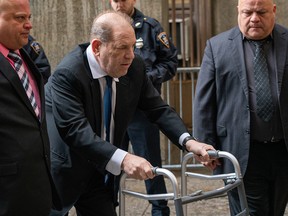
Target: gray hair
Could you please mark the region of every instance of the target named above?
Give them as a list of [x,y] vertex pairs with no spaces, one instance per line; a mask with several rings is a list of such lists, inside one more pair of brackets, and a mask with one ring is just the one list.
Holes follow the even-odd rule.
[[116,26],[125,25],[129,24],[130,26],[132,24],[132,20],[129,16],[125,14],[120,12],[116,12],[113,10],[109,10],[101,13],[94,19],[91,30],[90,35],[90,39],[91,41],[96,38],[100,40],[104,43],[105,43],[109,42],[113,40],[113,31],[115,27]]

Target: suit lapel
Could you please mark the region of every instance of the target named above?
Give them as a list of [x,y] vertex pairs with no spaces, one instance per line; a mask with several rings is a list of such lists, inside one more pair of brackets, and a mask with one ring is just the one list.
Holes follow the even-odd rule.
[[[36,82],[39,94],[41,106],[41,123],[44,119],[45,109],[45,104],[44,87],[44,83],[41,75],[39,71],[35,65],[34,65],[33,61],[29,58],[27,53],[22,49],[18,50],[20,51],[22,57],[33,76]],[[30,106],[30,109],[33,113],[35,117],[36,119],[37,117],[32,107],[33,106]],[[28,100],[29,104],[32,105],[31,104],[28,98]]]
[[129,106],[128,108],[127,106],[129,103],[129,97],[126,95],[129,95],[129,90],[130,92],[129,86],[130,80],[128,76],[124,76],[120,78],[119,77],[119,82],[116,82],[116,104],[114,116],[115,122],[114,120],[115,125],[114,138],[114,144],[118,146],[116,147],[121,147],[119,141],[123,139],[122,135],[124,134],[123,130],[125,130],[122,128],[126,128],[125,121],[129,121],[125,118],[125,115],[123,118],[123,113],[132,112],[132,111]]
[[243,37],[238,27],[236,27],[231,33],[229,37],[230,47],[231,52],[231,56],[233,56],[233,58],[229,58],[233,61],[233,64],[235,68],[238,73],[239,78],[245,95],[248,101],[248,89],[247,76],[246,71],[244,54],[243,45]]
[[280,32],[282,31],[281,30],[278,25],[275,25],[273,32],[274,49],[276,61],[277,80],[278,86],[278,94],[280,94],[282,85],[282,81],[284,73],[286,61],[287,51],[287,36],[285,31]]
[[101,96],[100,89],[99,80],[93,80],[93,78],[90,84],[91,88],[92,99],[93,109],[91,110],[95,111],[90,113],[93,114],[93,118],[92,116],[93,121],[91,122],[90,123],[94,129],[95,128],[97,129],[95,130],[97,134],[101,135],[101,125],[102,121],[101,114]]
[[3,55],[4,54],[0,53],[0,63],[2,67],[0,69],[2,73],[7,79],[11,84],[17,93],[20,97],[20,98],[27,107],[35,116],[35,118],[37,118],[32,107],[30,102],[28,98],[21,82],[16,72],[7,60]]

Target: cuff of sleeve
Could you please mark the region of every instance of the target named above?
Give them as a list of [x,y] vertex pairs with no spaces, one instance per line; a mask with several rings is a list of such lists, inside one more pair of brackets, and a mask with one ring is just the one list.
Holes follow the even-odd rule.
[[186,147],[186,143],[190,140],[195,140],[192,136],[188,135],[190,136],[186,136],[183,140],[182,144],[183,150],[188,151]]
[[119,175],[121,172],[121,165],[123,160],[127,153],[127,152],[120,149],[117,149],[114,153],[109,161],[106,166],[106,170],[114,175]]
[[183,145],[183,142],[186,137],[191,136],[188,132],[186,132],[182,134],[179,139],[179,144],[182,145]]

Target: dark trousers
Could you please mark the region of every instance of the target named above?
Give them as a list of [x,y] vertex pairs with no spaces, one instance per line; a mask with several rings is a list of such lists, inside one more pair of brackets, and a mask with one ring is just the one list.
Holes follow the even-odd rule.
[[[247,169],[244,178],[244,183],[249,210],[251,216],[283,216],[288,200],[288,153],[284,141],[274,143],[270,142],[266,143],[254,142],[252,140],[250,147],[249,159]],[[238,195],[236,190],[234,190],[228,194],[230,206],[231,215],[237,215],[240,210]]]
[[[162,167],[161,157],[160,140],[159,130],[157,126],[149,122],[148,120],[142,112],[137,110],[132,121],[129,125],[127,132],[128,134],[125,139],[126,144],[123,144],[128,146],[129,139],[130,140],[133,148],[134,153],[139,156],[143,157],[149,161],[153,166]],[[156,176],[155,178],[151,179],[145,181],[146,190],[148,194],[156,194],[167,193],[165,182],[163,176]],[[166,200],[158,200],[156,201],[149,201],[152,205],[152,216],[166,216],[170,214],[170,211]]]
[[[77,216],[105,216],[117,216],[116,212],[116,208],[113,197],[114,191],[113,185],[106,185],[101,183],[99,178],[91,178],[90,182],[80,195],[79,197],[74,199],[74,202],[65,203],[63,209],[59,211],[52,209],[49,216],[68,216],[68,212],[73,206],[76,208]],[[70,189],[73,190],[73,188]]]

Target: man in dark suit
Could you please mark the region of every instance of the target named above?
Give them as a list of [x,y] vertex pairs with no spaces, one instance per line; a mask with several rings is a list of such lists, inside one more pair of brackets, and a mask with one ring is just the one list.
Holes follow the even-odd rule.
[[[178,60],[177,57],[177,49],[167,35],[160,23],[156,19],[144,15],[141,11],[134,7],[136,3],[136,0],[109,0],[110,4],[114,11],[118,11],[126,14],[131,17],[133,21],[132,25],[135,31],[136,41],[134,53],[138,55],[144,60],[147,74],[157,91],[161,94],[162,83],[173,78],[177,71]],[[129,145],[129,140],[133,148],[133,153],[146,159],[154,166],[162,167],[160,136],[158,127],[147,119],[141,110],[137,110],[132,120],[129,124],[123,144]],[[164,177],[160,175],[152,179],[145,180],[145,183],[147,194],[156,194],[167,193]],[[170,216],[170,211],[167,200],[154,200],[149,202],[152,204],[151,211],[152,216]]]
[[[157,124],[163,132],[177,145],[181,148],[183,144],[187,149],[199,155],[199,161],[207,161],[209,157],[206,150],[211,149],[210,145],[199,143],[192,139],[182,121],[175,111],[165,103],[147,76],[144,62],[138,57],[134,56],[134,46],[136,39],[129,17],[121,13],[110,11],[100,15],[93,21],[90,44],[83,44],[78,46],[61,61],[46,85],[46,102],[48,130],[51,142],[52,174],[64,206],[61,212],[52,210],[51,215],[65,215],[73,205],[81,216],[95,215],[108,216],[116,215],[114,199],[114,175],[119,175],[122,170],[133,178],[145,180],[154,176],[151,170],[151,164],[143,158],[128,153],[120,148],[129,122],[133,116],[137,107],[143,110],[149,120]],[[109,123],[105,122],[104,114],[107,109],[104,105],[107,83],[106,79],[112,79],[112,114]],[[110,130],[104,130],[104,128],[110,123]]]
[[[197,84],[194,106],[194,125],[193,129],[194,135],[198,140],[212,144],[215,148],[229,152],[235,155],[240,164],[244,180],[248,203],[250,210],[250,215],[273,216],[284,214],[288,198],[288,99],[288,30],[275,23],[276,6],[272,0],[238,0],[238,26],[207,41],[206,47]],[[236,190],[229,194],[230,207],[232,216],[239,213],[239,204]],[[222,161],[221,165],[217,167],[217,171],[232,172],[231,164]],[[262,83],[262,89],[258,90],[259,84],[267,78],[266,84]],[[209,163],[205,165],[215,168],[215,164]],[[262,95],[265,101],[261,106]],[[260,70],[260,80],[258,75]]]
[[[22,48],[28,41],[29,32],[32,27],[30,19],[31,15],[30,11],[29,0],[4,0],[0,2],[0,108],[0,216],[17,216],[21,215],[38,216],[43,216],[48,215],[52,206],[52,198],[57,197],[50,172],[50,158],[49,143],[45,118],[45,111],[43,81],[39,72],[27,54]],[[57,207],[59,203],[55,202]]]

